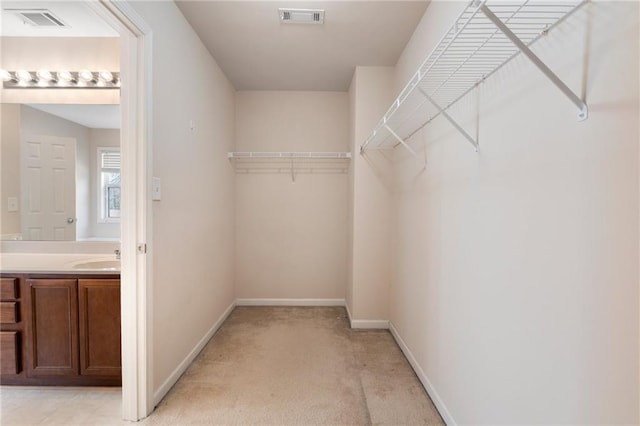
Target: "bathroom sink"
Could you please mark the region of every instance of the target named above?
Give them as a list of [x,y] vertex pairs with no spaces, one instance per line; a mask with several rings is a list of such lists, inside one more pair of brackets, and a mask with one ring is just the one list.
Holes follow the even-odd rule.
[[75,269],[80,269],[103,270],[120,270],[120,261],[116,260],[106,260],[102,261],[92,261],[75,264],[73,267]]

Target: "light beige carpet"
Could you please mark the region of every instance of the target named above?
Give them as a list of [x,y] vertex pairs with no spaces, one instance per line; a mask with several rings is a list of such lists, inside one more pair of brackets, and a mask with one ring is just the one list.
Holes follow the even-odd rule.
[[151,425],[205,424],[334,425],[363,425],[370,424],[409,425],[444,424],[405,358],[387,331],[355,331],[350,329],[344,308],[324,307],[237,307],[179,381],[144,423]]

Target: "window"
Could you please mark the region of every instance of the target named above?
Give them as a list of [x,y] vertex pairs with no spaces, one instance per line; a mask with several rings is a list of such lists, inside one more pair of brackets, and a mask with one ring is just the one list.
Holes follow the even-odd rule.
[[120,163],[120,148],[98,148],[99,189],[98,211],[100,212],[98,218],[99,222],[107,223],[120,221],[121,184]]

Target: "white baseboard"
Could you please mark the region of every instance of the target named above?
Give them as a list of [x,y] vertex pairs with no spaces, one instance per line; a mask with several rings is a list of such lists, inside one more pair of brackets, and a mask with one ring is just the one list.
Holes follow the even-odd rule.
[[389,320],[357,320],[353,319],[351,312],[347,303],[344,304],[346,309],[351,328],[354,329],[389,329]]
[[236,300],[236,306],[345,306],[345,299],[294,299],[262,298],[240,298]]
[[154,406],[157,406],[160,402],[182,375],[193,361],[234,309],[236,305],[234,300],[218,319],[206,334],[164,382],[154,394]]
[[345,302],[344,306],[346,310],[350,326],[352,327],[352,316],[349,307],[349,306],[345,299]]
[[455,426],[457,424],[433,386],[410,350],[394,326],[392,322],[389,322],[389,328],[392,335],[411,365],[422,384],[438,410],[445,423],[449,426]]
[[385,329],[385,330],[389,328],[389,320],[351,320],[351,328],[354,329]]

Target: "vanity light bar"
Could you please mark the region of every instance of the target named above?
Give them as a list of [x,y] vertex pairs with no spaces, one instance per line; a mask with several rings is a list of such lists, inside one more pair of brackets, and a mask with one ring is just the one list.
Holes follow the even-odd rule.
[[120,76],[119,72],[113,72],[105,70],[99,71],[82,70],[78,71],[57,71],[57,72],[45,70],[32,71],[24,70],[11,71],[0,69],[0,78],[3,82],[3,88],[8,89],[120,89]]

